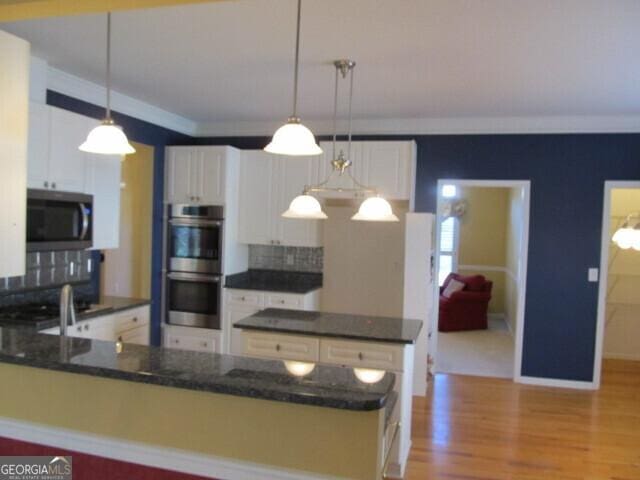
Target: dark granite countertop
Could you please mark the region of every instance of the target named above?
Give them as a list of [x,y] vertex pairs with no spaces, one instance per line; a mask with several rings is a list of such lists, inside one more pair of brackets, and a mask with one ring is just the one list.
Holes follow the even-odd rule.
[[[88,320],[103,315],[107,315],[150,304],[150,300],[129,298],[125,297],[106,296],[101,298],[98,304],[92,304],[91,309],[82,312],[78,312],[76,317],[78,321]],[[35,317],[23,319],[0,315],[0,326],[23,328],[40,331],[59,326],[59,318],[54,316],[49,318],[43,317]],[[5,309],[10,310],[11,306],[4,306]]]
[[358,411],[376,410],[385,407],[393,388],[396,376],[389,372],[377,384],[364,384],[357,379],[352,369],[319,365],[306,377],[297,377],[288,373],[283,361],[253,359],[249,358],[120,343],[121,348],[114,342],[41,334],[26,329],[2,327],[0,331],[0,362],[163,386],[246,397]]
[[283,292],[304,294],[312,291],[321,288],[323,283],[323,275],[320,273],[296,272],[271,270],[249,269],[251,270],[237,274],[227,276],[225,282],[225,287],[228,288],[248,290],[259,290],[275,292]]
[[405,344],[413,344],[417,339],[423,323],[418,320],[360,315],[339,314],[310,311],[299,311],[269,308],[239,321],[234,324],[235,328],[281,333],[286,333],[347,339]]

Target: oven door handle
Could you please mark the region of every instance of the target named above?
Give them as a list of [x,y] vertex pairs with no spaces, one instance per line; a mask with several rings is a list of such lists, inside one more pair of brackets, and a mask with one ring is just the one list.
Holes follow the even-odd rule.
[[222,277],[218,276],[214,276],[198,275],[175,273],[170,273],[166,276],[172,280],[177,280],[191,282],[200,282],[219,283]]
[[89,216],[86,210],[86,205],[83,203],[79,203],[78,206],[80,210],[80,212],[82,216],[82,223],[81,232],[79,238],[79,240],[85,240],[89,227]]
[[222,221],[204,220],[195,220],[173,219],[169,219],[169,223],[172,225],[179,226],[195,227],[204,226],[218,226],[218,227],[222,226]]

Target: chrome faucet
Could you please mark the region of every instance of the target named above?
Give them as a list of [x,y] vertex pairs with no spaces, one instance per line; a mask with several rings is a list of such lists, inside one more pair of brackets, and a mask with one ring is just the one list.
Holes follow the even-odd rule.
[[72,286],[68,284],[63,286],[60,296],[60,336],[66,336],[67,332],[67,328],[69,321],[72,326],[76,324],[76,313],[74,305],[73,292]]

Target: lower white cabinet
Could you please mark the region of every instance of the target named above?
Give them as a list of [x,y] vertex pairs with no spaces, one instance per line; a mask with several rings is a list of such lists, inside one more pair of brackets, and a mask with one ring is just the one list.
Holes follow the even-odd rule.
[[224,352],[236,355],[242,355],[243,349],[240,329],[234,328],[235,323],[256,313],[265,308],[274,308],[309,311],[320,310],[321,288],[304,294],[285,293],[251,290],[232,289],[226,288],[223,307],[223,331],[226,333],[224,337]]
[[[396,378],[394,389],[398,396],[397,402],[391,414],[383,451],[389,451],[389,460],[386,477],[402,478],[411,446],[412,381],[413,377],[414,346],[401,344],[382,342],[342,340],[333,338],[262,332],[250,330],[240,330],[241,354],[250,357],[299,361],[348,367],[352,367],[354,378],[371,373],[358,371],[357,369],[382,370],[395,373]],[[392,443],[393,433],[397,425],[399,430],[396,439]]]
[[208,329],[170,325],[164,325],[164,331],[163,346],[169,348],[214,353],[221,353],[221,335],[219,330]]
[[[149,345],[150,341],[150,315],[148,306],[142,306],[92,318],[78,321],[76,325],[68,326],[67,331],[67,335],[72,337],[87,338],[109,341],[119,341],[125,343],[131,343],[143,345]],[[43,331],[40,333],[54,334],[59,335],[60,331],[60,327],[54,327]]]

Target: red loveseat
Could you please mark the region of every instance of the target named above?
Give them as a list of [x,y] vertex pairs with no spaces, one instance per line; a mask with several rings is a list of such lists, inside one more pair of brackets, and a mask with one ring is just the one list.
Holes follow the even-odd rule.
[[[452,272],[447,278],[440,290],[438,330],[443,332],[482,329],[487,329],[487,319],[488,305],[491,298],[492,282],[481,275],[469,276],[463,276]],[[448,298],[442,295],[452,278],[465,284],[463,290],[455,292]]]

